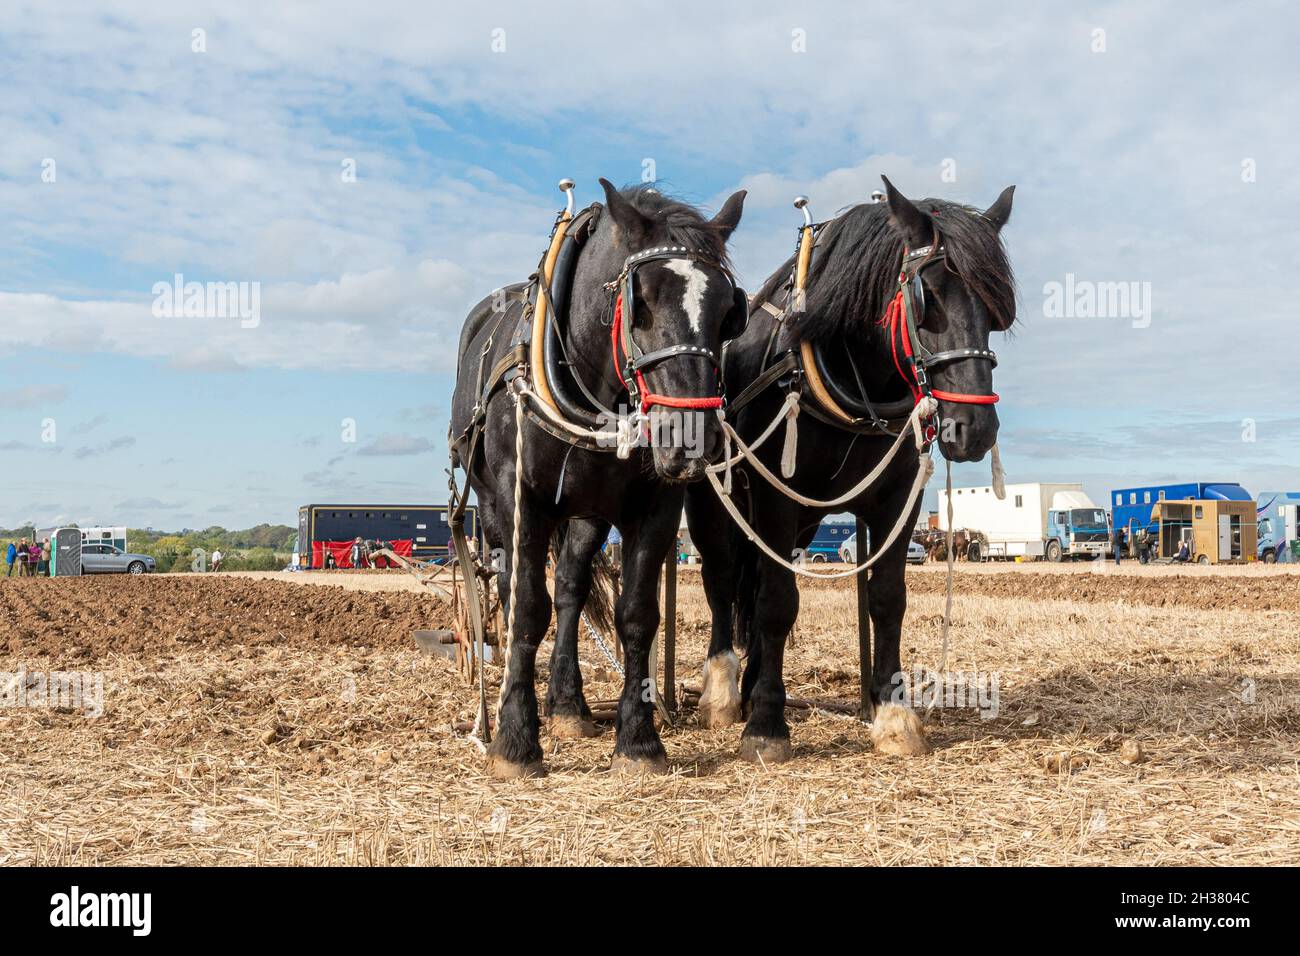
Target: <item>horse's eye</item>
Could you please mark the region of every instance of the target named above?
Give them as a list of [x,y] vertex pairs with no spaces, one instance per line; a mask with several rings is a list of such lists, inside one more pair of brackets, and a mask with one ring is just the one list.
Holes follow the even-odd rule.
[[941,331],[946,325],[946,311],[943,304],[943,297],[940,292],[940,288],[928,282],[916,281],[917,288],[914,292],[914,300],[917,304],[919,314],[918,327],[930,331]]

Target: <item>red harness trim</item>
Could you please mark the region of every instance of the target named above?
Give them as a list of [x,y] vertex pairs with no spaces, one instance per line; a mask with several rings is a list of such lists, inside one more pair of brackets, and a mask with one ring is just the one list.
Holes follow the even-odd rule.
[[[708,397],[677,397],[657,394],[651,391],[642,372],[637,368],[635,375],[641,397],[640,409],[643,414],[656,405],[675,408],[690,409],[715,409],[723,406],[722,396]],[[619,353],[623,330],[622,297],[620,293],[616,301],[611,331],[611,340],[613,364],[619,379],[625,388],[629,387],[623,376]]]
[[1000,397],[995,393],[987,395],[977,395],[961,393],[953,393],[932,388],[931,395],[940,400],[958,403],[981,404],[989,405],[997,403]]
[[[904,355],[911,361],[914,357],[913,349],[904,315],[903,294],[901,287],[888,306],[879,324],[887,327],[893,360],[898,373],[909,386],[915,402],[919,403],[924,394],[914,362],[909,362],[910,376],[905,373],[900,362],[898,344],[900,338]],[[931,388],[929,394],[940,400],[955,403],[990,405],[1000,401],[996,393],[981,395],[949,392]]]

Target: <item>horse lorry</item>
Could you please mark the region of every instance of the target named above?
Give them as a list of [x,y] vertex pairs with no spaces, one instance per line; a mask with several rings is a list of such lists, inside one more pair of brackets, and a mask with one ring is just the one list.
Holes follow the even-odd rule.
[[1261,492],[1257,499],[1257,559],[1266,563],[1300,563],[1300,492]]
[[[967,555],[970,560],[1005,559],[1061,561],[1067,559],[1103,557],[1109,550],[1110,533],[1106,513],[1087,496],[1080,483],[1037,483],[1006,484],[1004,498],[999,500],[990,486],[952,489],[953,530],[966,530],[970,538]],[[948,494],[940,489],[938,510],[939,528],[948,531]]]

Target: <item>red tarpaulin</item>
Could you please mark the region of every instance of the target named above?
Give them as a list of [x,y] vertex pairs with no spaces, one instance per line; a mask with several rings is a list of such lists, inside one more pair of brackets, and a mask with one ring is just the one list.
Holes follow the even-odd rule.
[[[320,569],[324,567],[325,549],[334,555],[335,567],[343,569],[352,568],[351,553],[354,541],[316,541],[312,543],[311,569]],[[406,539],[388,542],[389,549],[399,556],[410,558],[413,552],[413,539]],[[373,560],[372,565],[376,567],[393,566],[387,558],[380,557]]]
[[[409,539],[389,542],[389,549],[399,556],[410,559],[413,552],[413,541]],[[396,563],[392,562],[389,558],[380,556],[371,560],[375,567],[397,567]]]

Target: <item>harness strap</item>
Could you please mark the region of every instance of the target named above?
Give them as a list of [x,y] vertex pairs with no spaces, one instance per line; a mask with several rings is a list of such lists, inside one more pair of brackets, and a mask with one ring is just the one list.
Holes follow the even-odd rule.
[[528,351],[527,345],[520,343],[515,345],[504,354],[494,365],[483,387],[479,404],[481,409],[486,410],[487,401],[495,390],[502,382],[504,375],[511,369],[526,362]]
[[729,410],[734,414],[749,403],[767,388],[785,375],[799,366],[793,351],[786,351],[777,362],[769,366],[737,395],[735,399],[729,403]]
[[716,357],[712,351],[704,347],[685,344],[679,344],[644,353],[633,363],[633,367],[638,370],[645,369],[675,356],[694,357],[704,358],[717,365]]

